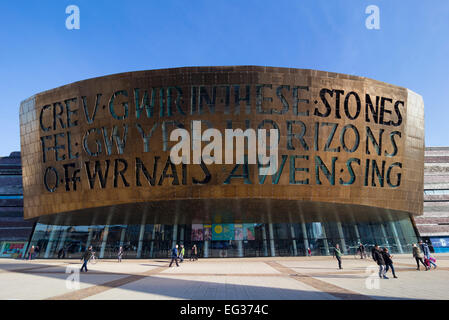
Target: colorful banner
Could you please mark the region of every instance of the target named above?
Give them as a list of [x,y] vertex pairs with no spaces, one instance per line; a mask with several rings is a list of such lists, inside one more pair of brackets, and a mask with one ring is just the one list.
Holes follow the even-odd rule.
[[212,227],[212,240],[234,240],[234,225],[232,224],[213,224]]
[[244,229],[244,240],[255,240],[255,229],[254,224],[245,224],[243,225]]
[[431,237],[430,239],[435,252],[436,253],[442,253],[449,252],[449,237],[439,238],[433,238]]
[[26,242],[5,242],[0,246],[1,248],[0,257],[21,258],[23,257],[24,251],[26,247]]
[[209,225],[206,225],[206,224],[202,227],[204,227],[203,231],[204,237],[203,235],[204,241],[208,241],[212,240],[212,234],[211,227],[213,226]]
[[191,240],[194,241],[203,241],[203,224],[192,224],[192,229]]
[[243,225],[241,224],[235,224],[234,227],[234,240],[244,240],[243,229]]

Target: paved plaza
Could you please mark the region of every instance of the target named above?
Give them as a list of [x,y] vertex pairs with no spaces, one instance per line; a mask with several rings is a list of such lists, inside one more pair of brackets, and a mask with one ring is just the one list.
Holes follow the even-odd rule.
[[85,299],[89,300],[106,299],[122,300],[131,299],[159,299],[168,300],[175,299],[214,300],[301,300],[318,299],[329,300],[416,299],[449,299],[449,254],[436,254],[438,268],[427,271],[417,271],[412,254],[394,255],[394,260],[398,279],[380,279],[377,275],[377,265],[370,259],[364,260],[356,259],[352,256],[343,256],[343,270],[337,270],[337,261],[331,257],[273,257],[230,259],[203,259],[193,262],[186,260],[177,267],[168,268],[169,259],[125,260],[120,263],[114,260],[100,260],[97,264],[88,266],[89,272],[79,274],[79,282],[69,280],[77,278],[77,274],[72,272],[81,268],[81,262],[77,260],[28,260],[0,259],[0,299],[27,299],[72,300]]

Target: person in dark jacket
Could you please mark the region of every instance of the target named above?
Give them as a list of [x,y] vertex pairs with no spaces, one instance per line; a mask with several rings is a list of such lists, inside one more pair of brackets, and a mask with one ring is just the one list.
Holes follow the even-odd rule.
[[90,246],[84,253],[81,260],[83,260],[84,261],[80,271],[81,271],[82,273],[84,268],[86,273],[88,271],[87,266],[87,264],[92,255],[92,246]]
[[191,252],[190,261],[194,260],[192,261],[198,260],[197,253],[197,247],[195,243],[192,247]]
[[341,258],[342,254],[340,248],[339,249],[339,244],[336,244],[334,250],[334,254],[337,259],[338,263],[339,269],[342,269],[341,262]]
[[177,262],[178,256],[178,245],[174,245],[176,246],[172,249],[171,259],[171,263],[170,261],[169,267],[171,267],[171,266],[174,260],[174,263],[175,261],[177,267],[179,267],[178,260]]
[[392,273],[394,278],[398,278],[395,273],[395,269],[394,268],[392,259],[392,255],[390,255],[389,251],[387,248],[383,248],[382,254],[386,267],[386,268],[385,272],[386,274],[391,267]]
[[424,257],[428,259],[430,255],[430,250],[427,244],[425,243],[421,240],[419,242],[419,246],[421,250],[424,255]]
[[361,259],[366,258],[366,254],[364,245],[361,243],[359,243],[358,252],[360,255]]
[[377,244],[376,244],[373,251],[372,250],[373,260],[376,261],[379,267],[379,277],[384,279],[388,279],[389,278],[385,275],[386,271],[386,267],[385,262],[383,257],[382,252]]
[[58,252],[58,259],[62,259],[60,258],[64,259],[65,257],[65,247],[62,247]]

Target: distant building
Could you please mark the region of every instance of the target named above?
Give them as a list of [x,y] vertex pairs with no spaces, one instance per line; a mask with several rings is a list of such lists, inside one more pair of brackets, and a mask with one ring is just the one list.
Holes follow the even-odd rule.
[[0,160],[0,251],[0,257],[16,257],[22,254],[31,233],[34,222],[34,220],[23,221],[23,198],[21,161],[20,152],[12,152],[9,157],[1,157]]
[[425,149],[424,189],[424,215],[415,218],[415,223],[422,238],[431,242],[436,252],[449,252],[449,147],[429,147]]

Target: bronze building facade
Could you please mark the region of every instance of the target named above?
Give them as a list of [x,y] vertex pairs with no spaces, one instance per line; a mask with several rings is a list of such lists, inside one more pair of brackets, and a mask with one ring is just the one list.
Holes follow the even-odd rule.
[[[187,248],[196,243],[203,257],[303,255],[309,247],[314,254],[327,255],[337,242],[348,254],[360,241],[368,246],[376,243],[389,247],[394,252],[405,252],[417,237],[411,217],[423,214],[424,112],[422,97],[407,89],[361,77],[311,70],[249,66],[233,67],[195,67],[131,72],[81,81],[38,94],[22,102],[20,112],[25,218],[39,218],[31,242],[41,247],[42,257],[54,257],[63,247],[69,256],[77,257],[86,246],[93,245],[102,257],[113,257],[119,246],[124,246],[129,258],[165,257],[175,243],[184,244]],[[198,143],[204,152],[210,142],[203,134],[208,129],[217,129],[225,135],[226,129],[277,129],[279,134],[276,174],[268,176],[260,175],[261,164],[215,162],[211,164],[201,160],[191,164],[174,164],[170,159],[170,149],[178,142],[170,140],[170,133],[179,127],[191,133],[192,144]],[[196,121],[201,123],[201,129],[193,128]]]

